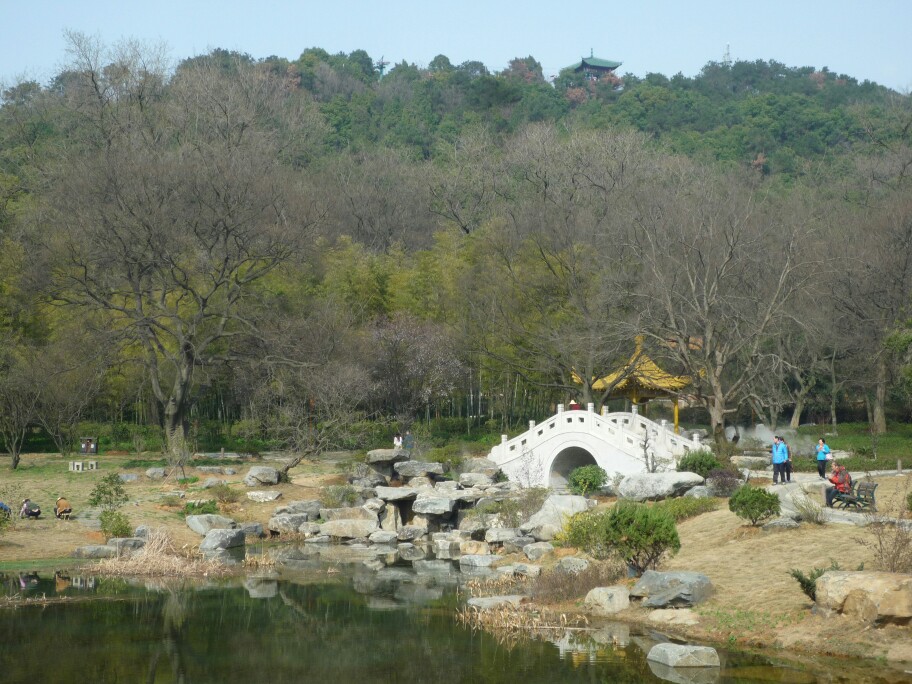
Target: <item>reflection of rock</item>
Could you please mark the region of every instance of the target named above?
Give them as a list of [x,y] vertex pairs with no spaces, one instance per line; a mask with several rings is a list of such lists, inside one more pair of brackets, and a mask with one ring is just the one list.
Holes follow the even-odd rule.
[[407,606],[393,599],[377,596],[369,596],[366,600],[365,605],[369,610],[380,611],[384,611],[401,610]]
[[719,681],[720,673],[720,669],[715,667],[676,668],[650,660],[646,661],[653,674],[663,680],[677,684],[714,684]]
[[240,546],[224,549],[220,548],[206,551],[202,553],[203,558],[207,560],[212,560],[220,562],[226,565],[239,565],[245,560],[245,546]]
[[413,567],[416,573],[420,575],[447,575],[452,574],[456,571],[453,565],[449,560],[418,560],[413,563]]
[[244,582],[244,586],[247,590],[250,597],[254,599],[272,598],[276,596],[278,592],[278,584],[276,579],[255,577],[248,577]]
[[400,543],[397,547],[398,552],[402,560],[409,561],[423,560],[427,556],[425,550],[410,543]]
[[590,633],[592,640],[600,644],[611,645],[623,648],[629,645],[630,639],[630,630],[629,625],[618,623],[606,625]]

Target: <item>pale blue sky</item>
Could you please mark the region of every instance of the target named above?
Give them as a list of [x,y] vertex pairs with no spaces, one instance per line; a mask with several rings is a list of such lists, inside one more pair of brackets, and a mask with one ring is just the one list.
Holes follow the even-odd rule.
[[166,45],[175,62],[217,47],[250,53],[255,59],[273,55],[295,59],[306,47],[321,47],[332,53],[364,49],[374,58],[426,65],[436,54],[446,54],[455,65],[474,58],[495,71],[503,69],[513,57],[535,56],[549,76],[593,51],[596,56],[624,62],[619,71],[642,76],[649,72],[694,76],[709,60],[721,61],[728,44],[733,60],[775,59],[790,66],[828,67],[833,71],[875,81],[905,93],[912,91],[912,0],[629,0],[625,3],[577,2],[451,0],[445,3],[407,0],[386,2],[289,0],[35,0],[0,0],[0,83],[10,83],[24,76],[45,83],[67,62],[63,33],[66,28],[99,37],[109,45],[127,37]]

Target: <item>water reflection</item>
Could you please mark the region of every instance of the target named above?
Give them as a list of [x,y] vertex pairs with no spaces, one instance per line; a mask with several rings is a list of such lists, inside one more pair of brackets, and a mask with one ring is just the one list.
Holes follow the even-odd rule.
[[187,583],[164,580],[131,581],[94,578],[64,573],[0,575],[6,595],[66,600],[35,601],[0,610],[0,671],[4,682],[74,681],[159,683],[361,681],[382,682],[611,682],[890,681],[771,668],[759,659],[724,655],[721,670],[673,670],[646,661],[646,652],[663,637],[631,631],[627,625],[603,624],[589,630],[567,630],[541,640],[522,641],[508,648],[490,635],[461,627],[453,618],[457,602],[455,587],[463,576],[453,562],[430,558],[407,564],[388,553],[374,553],[352,564],[332,566],[340,571],[327,575],[327,565],[303,566],[318,561],[304,549],[289,552],[285,569],[260,571],[234,580]]

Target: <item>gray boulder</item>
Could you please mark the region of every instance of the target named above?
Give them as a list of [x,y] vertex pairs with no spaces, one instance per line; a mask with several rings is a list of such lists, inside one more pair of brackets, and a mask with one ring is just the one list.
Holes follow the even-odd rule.
[[585,559],[574,557],[564,557],[559,560],[555,567],[555,570],[568,574],[575,575],[585,571],[589,566],[589,562]]
[[385,487],[379,486],[375,489],[377,497],[385,501],[397,501],[414,499],[418,495],[418,490],[410,487]]
[[549,542],[535,542],[537,543],[528,544],[523,548],[523,552],[530,561],[536,561],[540,559],[545,555],[553,550],[554,547]]
[[710,647],[685,645],[670,643],[662,643],[654,646],[647,655],[647,660],[656,662],[673,668],[688,667],[720,667],[720,659],[716,650]]
[[247,493],[247,498],[252,501],[260,503],[265,503],[274,501],[281,497],[283,493],[276,491],[251,491]]
[[104,545],[87,545],[77,548],[72,554],[74,558],[94,559],[113,558],[118,556],[117,550],[114,546]]
[[275,516],[286,514],[305,514],[309,516],[309,520],[315,520],[319,517],[321,508],[324,508],[319,500],[301,500],[297,501],[292,501],[276,508],[274,512]]
[[383,530],[378,530],[369,535],[369,541],[376,544],[390,544],[397,540],[398,536],[396,532]]
[[346,538],[350,539],[359,538],[367,538],[379,528],[379,524],[375,516],[373,520],[361,519],[339,519],[326,522],[320,526],[320,534],[335,538]]
[[212,514],[203,514],[199,515],[191,515],[186,517],[186,523],[189,528],[198,534],[205,535],[213,529],[232,529],[237,526],[236,522],[229,518],[220,515]]
[[632,474],[625,477],[619,488],[619,495],[623,498],[635,501],[660,500],[682,495],[688,490],[704,483],[704,478],[695,473],[681,472],[664,472],[662,473],[646,473]]
[[297,533],[301,527],[309,522],[310,518],[309,514],[305,513],[299,513],[297,514],[283,514],[274,516],[269,520],[267,525],[269,530],[280,533]]
[[409,460],[410,457],[407,451],[400,449],[378,449],[367,452],[367,462],[371,464],[389,464]]
[[499,466],[488,458],[473,458],[465,461],[462,466],[462,471],[469,473],[480,473],[488,476],[493,479],[499,471]]
[[233,529],[212,529],[206,535],[203,541],[200,545],[200,552],[206,552],[221,549],[240,547],[245,546],[245,538],[244,534],[241,530]]
[[377,522],[378,518],[377,513],[371,511],[362,507],[346,507],[342,508],[325,508],[320,510],[320,517],[327,522],[341,520],[367,520]]
[[393,467],[400,476],[405,478],[422,477],[430,475],[442,475],[444,471],[442,463],[432,462],[406,461],[395,463]]
[[709,498],[713,496],[712,489],[708,486],[704,485],[700,485],[688,490],[684,495],[685,498]]
[[422,538],[427,533],[427,528],[422,526],[412,525],[404,525],[399,528],[397,532],[397,536],[400,541],[411,541]]
[[492,527],[486,531],[484,540],[489,543],[502,543],[516,538],[521,536],[518,529],[514,528],[500,528]]
[[515,607],[519,606],[524,597],[523,595],[504,595],[502,596],[478,597],[474,597],[467,600],[467,606],[474,607],[481,611],[492,610],[506,606]]
[[523,533],[528,534],[540,541],[551,541],[561,530],[566,520],[573,515],[585,511],[596,504],[582,496],[568,495],[551,495],[546,500],[541,509],[530,518],[528,522],[521,525],[520,529]]
[[585,598],[584,605],[593,613],[597,615],[609,615],[619,612],[628,608],[630,604],[629,597],[629,590],[624,586],[612,586],[608,587],[597,587],[588,592]]
[[145,473],[146,477],[150,479],[163,479],[167,474],[166,469],[161,467],[154,467],[146,470]]
[[454,501],[444,494],[437,494],[433,491],[426,492],[422,491],[417,496],[412,506],[413,513],[421,514],[442,515],[451,513],[454,508]]
[[695,605],[705,600],[711,595],[713,588],[709,578],[700,573],[692,572],[659,572],[647,570],[630,591],[631,596],[645,599],[642,604],[646,607],[658,608],[675,607],[687,607]]
[[131,473],[120,473],[119,476],[120,480],[125,483],[138,481],[138,475]]
[[238,524],[237,529],[243,533],[247,537],[254,537],[261,538],[266,536],[262,524],[257,522],[246,522]]
[[218,478],[210,477],[203,482],[201,486],[202,489],[206,489],[214,487],[221,485],[226,483],[224,481]]
[[493,555],[478,555],[468,554],[460,556],[459,561],[460,567],[477,568],[488,568],[496,561],[498,557]]
[[107,545],[114,547],[117,551],[119,556],[128,556],[146,545],[146,540],[141,538],[133,537],[128,537],[124,538],[112,538],[107,540]]
[[483,473],[471,472],[464,472],[459,477],[459,484],[463,487],[469,488],[474,487],[482,487],[491,485],[493,483],[491,476]]
[[278,484],[279,480],[279,472],[274,468],[267,466],[255,466],[251,467],[244,479],[244,484],[249,487],[254,487],[274,485]]

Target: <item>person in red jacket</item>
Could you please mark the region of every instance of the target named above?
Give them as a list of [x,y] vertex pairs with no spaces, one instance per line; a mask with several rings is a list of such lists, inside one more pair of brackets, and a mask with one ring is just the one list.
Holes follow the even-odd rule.
[[834,462],[831,476],[827,479],[835,486],[826,488],[826,504],[829,508],[833,506],[833,502],[837,493],[850,493],[852,488],[852,482],[851,477],[846,468]]

